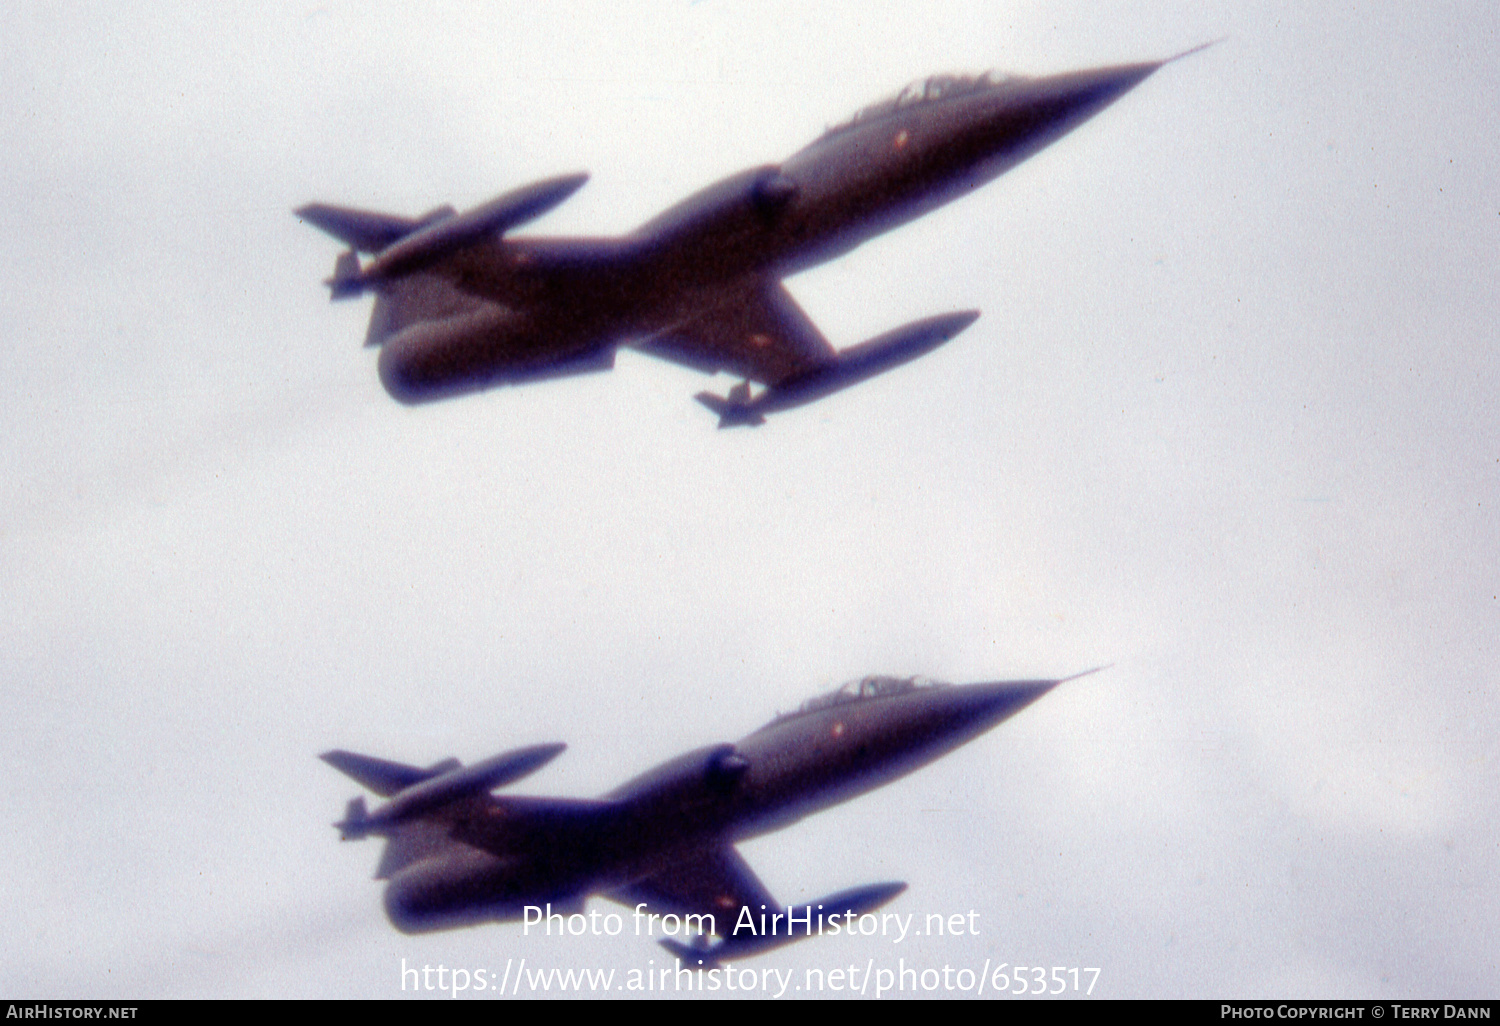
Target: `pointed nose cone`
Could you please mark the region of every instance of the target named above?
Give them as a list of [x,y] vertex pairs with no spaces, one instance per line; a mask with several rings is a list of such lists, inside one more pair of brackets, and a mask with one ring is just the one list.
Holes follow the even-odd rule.
[[968,138],[966,153],[985,153],[981,171],[985,181],[1043,149],[1103,110],[1161,67],[1163,63],[1158,61],[1077,71],[1040,78],[999,82],[984,115],[975,123],[976,133]]
[[1046,109],[1048,121],[1053,121],[1059,132],[1066,131],[1091,117],[1121,97],[1161,67],[1164,62],[1148,62],[1066,73],[1035,80],[1032,99]]
[[1059,680],[1037,680],[1033,681],[1011,681],[973,684],[956,689],[954,697],[958,715],[968,728],[977,732],[985,730],[1019,712],[1058,685]]

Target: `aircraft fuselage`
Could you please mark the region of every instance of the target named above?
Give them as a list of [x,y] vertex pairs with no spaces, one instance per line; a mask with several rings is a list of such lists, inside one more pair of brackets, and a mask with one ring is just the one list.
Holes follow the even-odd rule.
[[[455,316],[421,317],[384,339],[379,372],[389,394],[405,403],[425,402],[502,383],[612,366],[614,349],[690,324],[763,284],[821,264],[983,185],[1098,112],[1161,65],[1145,63],[1033,79],[1011,78],[874,112],[828,133],[781,164],[750,168],[704,189],[618,239],[494,238],[444,254],[440,273],[460,294],[480,299]],[[360,280],[365,287],[393,288],[414,269],[403,265],[401,274]]]
[[897,694],[865,696],[781,717],[737,742],[698,749],[645,772],[583,810],[559,809],[538,799],[499,800],[454,825],[451,845],[393,875],[387,890],[386,907],[393,924],[409,933],[522,917],[525,907],[550,904],[557,910],[577,909],[589,894],[607,893],[668,871],[705,853],[782,828],[806,816],[879,787],[953,750],[1024,708],[1054,686],[1057,681],[1022,681],[960,686],[937,685]]

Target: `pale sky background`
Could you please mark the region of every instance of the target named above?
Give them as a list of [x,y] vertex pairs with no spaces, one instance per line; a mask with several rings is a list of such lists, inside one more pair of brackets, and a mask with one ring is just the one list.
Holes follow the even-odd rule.
[[[1062,675],[1112,661],[931,768],[742,849],[776,897],[791,904],[875,880],[907,880],[893,912],[978,912],[979,937],[812,941],[745,964],[757,968],[1027,965],[1100,967],[1095,996],[1493,997],[1500,974],[1500,704],[1500,431],[1497,274],[1500,270],[1500,20],[1491,4],[1200,2],[610,3],[402,5],[7,5],[0,15],[0,302],[6,382],[0,414],[0,879],[0,993],[9,997],[400,996],[400,962],[500,971],[509,958],[537,967],[643,969],[667,956],[646,939],[545,941],[508,924],[407,939],[384,920],[374,843],[340,844],[329,825],[359,788],[315,759],[332,746],[423,764],[560,739],[570,751],[514,791],[591,796],[686,748],[738,738],[809,695],[871,671],[973,680]],[[690,395],[718,381],[626,351],[613,372],[405,410],[382,393],[362,341],[369,300],[331,306],[322,287],[338,245],[289,213],[312,199],[413,215],[448,201],[462,208],[534,179],[588,169],[591,183],[532,230],[560,234],[621,233],[717,177],[792,154],[830,123],[928,73],[995,68],[1033,74],[1160,58],[1220,36],[1222,44],[1163,70],[1089,124],[987,188],[788,286],[838,347],[920,317],[978,306],[982,320],[931,356],[754,430],[721,431]]]

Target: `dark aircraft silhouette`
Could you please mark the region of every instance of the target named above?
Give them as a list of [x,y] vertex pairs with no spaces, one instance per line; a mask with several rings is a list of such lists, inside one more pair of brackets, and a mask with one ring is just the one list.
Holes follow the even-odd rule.
[[[576,174],[531,184],[460,215],[446,206],[414,219],[312,203],[295,213],[352,247],[339,257],[329,285],[334,299],[377,293],[365,345],[382,347],[378,369],[387,392],[402,403],[425,402],[505,384],[610,369],[621,344],[710,373],[726,371],[746,379],[725,397],[704,391],[696,397],[720,417],[719,427],[761,424],[767,414],[815,400],[931,351],[972,324],[978,311],[957,312],[917,321],[850,348],[836,352],[780,283],[782,278],[847,253],[862,243],[972,191],[1054,141],[1117,99],[1167,62],[1148,62],[1037,78],[934,76],[862,111],[780,164],[751,168],[704,189],[623,237],[603,239],[509,238],[504,233],[547,212],[581,187],[588,175]],[[752,396],[751,380],[766,387]]]
[[534,771],[564,750],[562,743],[518,749],[464,768],[453,759],[422,769],[343,751],[330,751],[321,758],[389,801],[372,812],[356,797],[337,826],[346,841],[372,835],[388,838],[375,878],[388,880],[384,903],[392,924],[408,934],[518,918],[535,925],[550,917],[579,915],[589,895],[602,895],[647,917],[651,935],[699,933],[697,946],[662,940],[676,954],[711,965],[838,929],[904,891],[904,882],[859,887],[820,900],[817,927],[801,928],[801,914],[769,920],[780,908],[733,846],[890,782],[959,747],[1020,710],[1063,681],[1031,680],[954,686],[915,679],[868,677],[810,701],[733,744],[702,747],[652,769],[597,800],[522,797],[489,793]]

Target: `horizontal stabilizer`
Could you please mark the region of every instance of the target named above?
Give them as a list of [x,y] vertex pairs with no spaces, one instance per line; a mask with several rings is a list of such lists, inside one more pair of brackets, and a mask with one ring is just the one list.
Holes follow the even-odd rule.
[[321,758],[376,792],[390,797],[389,801],[369,815],[351,805],[343,822],[337,825],[346,837],[386,832],[403,823],[426,816],[441,816],[449,806],[462,804],[532,773],[561,753],[567,746],[557,743],[516,749],[465,767],[452,758],[426,770],[343,751],[330,751]]
[[426,769],[341,750],[334,750],[321,754],[321,759],[375,793],[387,797],[456,767],[457,763],[439,765],[430,769]]
[[433,222],[405,236],[385,250],[366,268],[362,277],[366,284],[399,277],[425,268],[458,250],[532,220],[564,201],[588,180],[586,172],[540,181],[514,190],[469,211]]
[[707,391],[696,393],[694,398],[703,405],[719,416],[720,420],[718,427],[722,428],[734,426],[757,426],[764,423],[764,416],[750,409],[749,404],[743,401],[737,402]]
[[[906,890],[905,882],[887,882],[848,890],[805,904],[809,917],[806,928],[799,914],[796,927],[783,926],[781,932],[734,934],[720,944],[707,948],[698,948],[670,939],[660,940],[660,944],[683,961],[684,966],[714,968],[727,962],[752,956],[821,934],[811,925],[819,920],[811,917],[813,908],[819,909],[823,924],[833,922],[828,917],[837,916],[841,931],[845,931],[859,917],[885,904]],[[796,905],[790,907],[794,913],[802,913]],[[831,932],[825,925],[822,934]]]
[[434,221],[450,217],[455,213],[452,207],[441,207],[418,218],[413,218],[315,203],[306,205],[294,211],[297,216],[361,252],[377,253],[414,231]]
[[452,769],[396,795],[386,808],[397,812],[396,818],[403,818],[473,795],[487,792],[510,783],[534,772],[565,750],[566,744],[554,743],[516,749],[467,766]]

